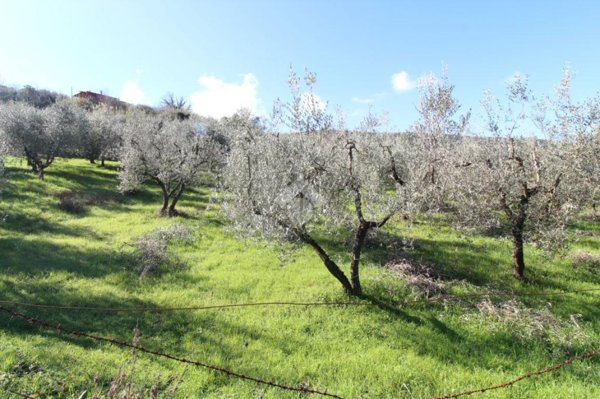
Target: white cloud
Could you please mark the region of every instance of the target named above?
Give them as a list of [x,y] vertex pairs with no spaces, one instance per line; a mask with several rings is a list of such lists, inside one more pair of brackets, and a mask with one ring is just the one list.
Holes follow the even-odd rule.
[[303,112],[307,112],[309,113],[313,111],[324,111],[327,107],[327,102],[317,95],[311,92],[305,92],[300,95],[300,100],[301,108]]
[[504,84],[509,85],[516,83],[514,82],[522,81],[526,81],[529,77],[528,75],[519,71],[516,71],[504,79]]
[[259,101],[257,95],[258,79],[251,73],[247,73],[243,75],[242,83],[227,83],[214,76],[204,75],[199,78],[198,83],[204,88],[193,93],[191,97],[191,103],[193,111],[201,115],[217,118],[231,115],[241,108],[246,108],[256,114]]
[[398,92],[402,92],[407,91],[413,89],[416,85],[410,78],[406,71],[400,71],[400,72],[393,74],[391,80],[394,89]]
[[353,103],[362,104],[373,104],[375,100],[372,98],[354,97],[353,96],[351,100]]
[[143,92],[136,83],[130,80],[126,80],[123,85],[121,91],[120,100],[133,104],[141,104],[145,102],[145,96]]

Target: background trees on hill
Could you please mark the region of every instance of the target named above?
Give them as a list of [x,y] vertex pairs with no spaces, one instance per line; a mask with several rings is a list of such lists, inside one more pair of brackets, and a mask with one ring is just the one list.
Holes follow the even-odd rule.
[[43,89],[37,89],[28,85],[20,89],[0,85],[0,102],[7,102],[14,101],[25,102],[37,108],[45,108],[57,102],[66,98],[67,97],[58,93]]
[[551,102],[546,99],[536,100],[528,87],[526,76],[516,76],[508,86],[507,102],[500,102],[487,93],[483,103],[486,114],[486,134],[480,137],[465,137],[462,143],[462,155],[457,161],[454,168],[454,199],[459,211],[459,223],[480,228],[499,227],[508,232],[512,238],[512,255],[514,276],[520,279],[524,278],[525,263],[523,243],[528,240],[554,250],[563,240],[567,221],[576,209],[566,182],[572,175],[573,160],[570,156],[570,140],[556,134],[557,126]]
[[172,113],[175,117],[181,120],[189,119],[191,115],[191,107],[183,97],[177,97],[172,93],[167,93],[163,98],[161,102],[162,109],[166,112]]
[[194,119],[184,120],[173,119],[162,115],[152,115],[137,111],[133,111],[128,114],[123,133],[123,145],[120,158],[121,164],[121,170],[119,175],[120,183],[119,187],[121,191],[129,191],[137,188],[145,181],[149,180],[158,184],[161,189],[163,200],[160,214],[166,216],[173,216],[177,215],[176,205],[187,188],[197,183],[198,177],[202,172],[210,169],[219,160],[220,146],[205,133],[204,126]]

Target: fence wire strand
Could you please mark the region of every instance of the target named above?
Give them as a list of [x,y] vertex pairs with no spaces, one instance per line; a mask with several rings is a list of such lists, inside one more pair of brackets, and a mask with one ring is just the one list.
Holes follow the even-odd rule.
[[452,399],[475,394],[482,393],[493,390],[510,387],[515,384],[523,380],[535,377],[540,375],[557,371],[573,362],[580,361],[600,355],[600,349],[596,349],[596,350],[577,356],[568,359],[560,363],[555,364],[544,369],[528,373],[520,376],[512,380],[499,384],[486,387],[443,396],[436,396],[430,399]]
[[29,395],[14,391],[8,389],[4,389],[5,391],[9,393],[17,396],[21,398],[28,399],[37,399],[32,396],[29,396]]
[[[368,302],[346,301],[337,301],[329,302],[325,301],[303,302],[276,301],[228,304],[204,305],[197,306],[175,307],[109,307],[45,304],[22,302],[23,301],[0,300],[0,304],[14,306],[33,308],[71,311],[94,312],[157,312],[197,311],[249,307],[274,306],[296,306],[300,307],[321,306],[368,306],[373,304]],[[486,297],[564,297],[567,295],[589,292],[600,291],[600,288],[592,288],[572,291],[541,293],[494,292],[488,293],[482,293],[450,294],[401,302],[399,305],[404,305],[418,303],[427,303],[427,304],[445,301],[475,299]]]
[[[34,324],[63,333],[70,335],[113,344],[118,346],[132,348],[145,353],[204,368],[233,377],[285,390],[318,395],[332,398],[343,399],[337,395],[301,386],[297,387],[286,385],[246,375],[217,366],[196,361],[149,349],[120,340],[98,336],[79,331],[67,330],[59,324],[54,324],[8,309],[1,305],[8,305],[32,308],[90,312],[164,312],[187,311],[269,306],[297,306],[301,307],[320,306],[368,306],[373,304],[367,302],[345,301],[323,302],[292,302],[278,301],[179,307],[94,307],[31,303],[16,301],[0,300],[0,307],[0,311]],[[398,305],[404,305],[414,303],[433,303],[446,301],[476,299],[486,297],[564,297],[568,295],[587,292],[600,291],[600,287],[573,291],[546,293],[527,293],[505,292],[478,293],[455,295],[445,295],[402,302]],[[544,374],[557,371],[573,362],[580,361],[600,355],[600,348],[553,365],[544,369],[528,373],[506,382],[486,387],[443,396],[435,396],[430,399],[452,399],[509,387],[523,380],[535,377]]]
[[258,302],[248,303],[226,304],[180,307],[94,307],[65,305],[45,304],[39,304],[15,301],[0,300],[0,304],[6,305],[45,309],[51,309],[71,311],[96,312],[163,312],[190,311],[195,311],[217,309],[248,307],[273,306],[298,306],[302,307],[313,306],[347,306],[356,305],[365,306],[369,303],[353,302],[294,302]]
[[130,348],[148,354],[207,369],[233,377],[284,390],[308,394],[312,394],[339,399],[344,399],[337,395],[302,386],[294,386],[286,385],[256,377],[250,376],[218,366],[189,359],[162,352],[152,350],[127,342],[116,339],[99,336],[79,331],[75,331],[66,329],[59,324],[55,324],[35,318],[26,315],[0,306],[0,311],[16,318],[24,320],[30,324],[34,325],[38,325],[45,328],[76,337],[81,337],[90,339],[101,342],[106,342],[117,346]]

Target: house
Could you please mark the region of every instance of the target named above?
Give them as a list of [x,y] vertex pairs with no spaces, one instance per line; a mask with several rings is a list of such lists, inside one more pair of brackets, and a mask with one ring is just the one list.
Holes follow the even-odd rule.
[[122,101],[117,98],[105,95],[101,93],[97,93],[90,91],[83,91],[74,95],[73,97],[88,101],[95,105],[103,104],[109,106],[120,109],[126,109],[130,104]]

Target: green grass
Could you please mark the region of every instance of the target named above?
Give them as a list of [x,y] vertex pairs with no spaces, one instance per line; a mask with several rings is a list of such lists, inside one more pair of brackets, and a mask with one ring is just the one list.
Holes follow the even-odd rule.
[[[600,269],[573,267],[568,256],[548,258],[533,248],[526,247],[527,281],[523,283],[511,278],[510,243],[504,239],[458,233],[437,217],[409,226],[397,221],[369,242],[362,271],[366,296],[357,307],[256,307],[191,312],[147,313],[70,312],[57,310],[18,308],[22,312],[69,328],[128,341],[136,324],[142,333],[141,346],[194,359],[279,383],[325,389],[346,398],[423,398],[496,384],[600,346],[600,290],[555,297],[522,296],[519,300],[530,310],[549,309],[564,335],[551,331],[527,336],[528,320],[509,325],[480,314],[474,306],[464,302],[428,304],[410,301],[417,297],[405,281],[381,267],[394,257],[407,257],[428,263],[443,275],[451,293],[515,292],[525,295],[600,288]],[[245,240],[232,234],[206,189],[197,189],[184,195],[179,207],[188,216],[169,220],[156,216],[161,197],[157,188],[150,186],[133,196],[118,194],[116,164],[104,169],[81,160],[59,160],[48,169],[45,181],[40,181],[14,158],[6,165],[10,184],[0,196],[0,214],[6,217],[0,224],[0,300],[66,305],[122,307],[170,307],[265,301],[327,301],[348,300],[310,248]],[[0,398],[11,397],[10,391],[51,398],[77,398],[82,391],[106,390],[120,368],[131,357],[128,350],[43,329],[0,314]],[[486,393],[485,398],[600,398],[600,360],[575,363],[558,372],[521,382],[511,388]],[[188,266],[140,280],[130,258],[132,241],[148,231],[174,223],[186,223],[195,230],[194,242],[170,247]],[[305,396],[265,387],[198,368],[188,368],[176,398],[296,398]],[[133,379],[138,386],[165,385],[170,377],[181,375],[184,365],[140,353]],[[574,226],[573,233],[579,238],[572,249],[600,254],[600,226],[588,220]],[[85,204],[83,212],[73,215],[60,209],[55,194],[74,190]],[[348,246],[324,235],[327,248],[348,267]],[[571,315],[578,315],[576,329]],[[585,338],[572,337],[576,331]]]

